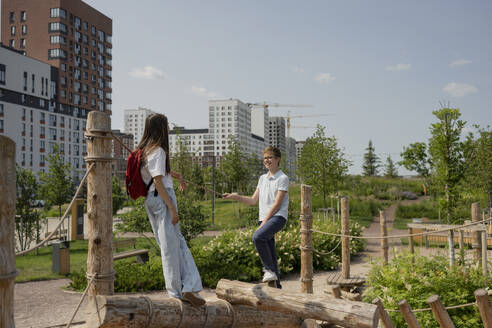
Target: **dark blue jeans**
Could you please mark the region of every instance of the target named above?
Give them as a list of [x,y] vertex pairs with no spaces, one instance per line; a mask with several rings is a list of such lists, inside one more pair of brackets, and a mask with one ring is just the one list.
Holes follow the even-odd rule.
[[[278,232],[284,227],[286,223],[286,219],[281,216],[273,216],[260,228],[253,234],[253,242],[262,262],[263,266],[267,269],[273,271],[277,276],[277,287],[281,288],[279,271],[276,251],[275,246],[275,242],[274,235]],[[261,221],[257,223],[260,225]]]

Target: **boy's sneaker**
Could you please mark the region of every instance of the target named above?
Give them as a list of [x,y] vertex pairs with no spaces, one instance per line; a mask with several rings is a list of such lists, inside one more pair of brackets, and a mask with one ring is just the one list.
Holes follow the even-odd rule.
[[277,276],[276,275],[273,271],[266,269],[265,268],[265,272],[263,277],[262,282],[276,281],[277,280]]
[[183,300],[190,302],[194,307],[202,306],[206,303],[205,299],[196,292],[184,292],[183,295]]

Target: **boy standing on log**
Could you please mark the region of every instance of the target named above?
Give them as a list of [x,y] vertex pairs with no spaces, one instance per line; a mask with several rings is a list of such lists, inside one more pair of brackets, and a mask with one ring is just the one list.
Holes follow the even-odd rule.
[[228,193],[224,194],[224,198],[231,199],[250,205],[255,205],[259,202],[259,216],[258,229],[253,235],[253,242],[257,250],[264,267],[264,273],[263,282],[277,281],[277,288],[281,288],[274,236],[278,232],[285,226],[287,220],[289,199],[288,195],[289,179],[279,168],[281,153],[279,149],[275,147],[269,146],[263,151],[264,159],[264,164],[268,172],[260,177],[256,191],[251,197],[246,196],[242,196],[236,193]]

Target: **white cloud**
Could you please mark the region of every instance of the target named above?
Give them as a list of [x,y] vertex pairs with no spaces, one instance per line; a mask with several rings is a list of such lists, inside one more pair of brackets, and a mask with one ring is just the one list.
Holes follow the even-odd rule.
[[463,66],[472,63],[472,61],[471,60],[463,59],[453,60],[449,65],[450,67],[454,67]]
[[296,73],[304,73],[305,71],[305,69],[301,67],[297,66],[293,66],[295,67],[291,67],[291,70]]
[[196,95],[199,96],[209,98],[215,98],[220,97],[220,94],[215,92],[212,92],[203,87],[193,86],[191,88],[191,92]]
[[387,66],[386,65],[385,70],[390,71],[402,71],[409,70],[411,68],[411,64],[399,64],[391,66]]
[[315,78],[315,80],[319,83],[328,83],[335,80],[337,78],[330,73],[319,73]]
[[468,84],[451,82],[444,86],[442,90],[450,95],[454,97],[463,97],[472,94],[476,93],[479,91],[477,87]]
[[164,79],[167,75],[159,69],[152,66],[146,66],[142,68],[136,68],[132,70],[129,74],[132,76],[136,78],[145,79]]

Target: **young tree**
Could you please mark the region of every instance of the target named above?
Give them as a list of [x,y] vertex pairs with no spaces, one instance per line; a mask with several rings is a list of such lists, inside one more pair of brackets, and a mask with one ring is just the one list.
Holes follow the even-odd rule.
[[120,183],[120,181],[117,176],[113,176],[112,179],[112,194],[113,210],[113,214],[116,214],[119,209],[121,209],[125,201],[125,195],[122,190]]
[[388,156],[386,161],[385,170],[385,174],[384,172],[385,177],[394,178],[398,177],[398,173],[397,168],[391,157],[392,156]]
[[468,167],[467,176],[467,180],[469,181],[469,185],[474,186],[481,192],[486,194],[488,198],[488,207],[492,209],[492,133],[490,127],[487,129],[478,129],[478,138],[473,141],[473,146],[471,146],[473,154],[469,156],[470,164]]
[[205,190],[199,186],[203,186],[205,182],[203,174],[202,169],[199,164],[195,163],[193,163],[190,175],[190,180],[188,180],[194,184],[194,185],[188,187],[197,195],[199,199],[203,199],[205,194]]
[[325,208],[328,207],[327,199],[329,194],[337,191],[340,184],[341,184],[351,162],[345,159],[343,151],[339,148],[335,137],[326,137],[325,132],[325,127],[318,125],[316,130],[312,137],[307,139],[298,163],[298,174],[303,182],[313,186],[314,191],[323,196],[323,203]]
[[375,152],[375,148],[371,140],[369,140],[368,148],[366,148],[367,152],[364,154],[363,175],[366,176],[377,176],[378,174],[378,170],[380,166],[380,160],[378,156],[377,156]]
[[184,179],[189,180],[191,175],[192,167],[190,164],[192,162],[192,158],[193,154],[189,150],[189,148],[186,143],[187,143],[180,134],[179,129],[175,128],[174,131],[176,132],[177,144],[177,150],[174,154],[172,158],[171,164],[172,170],[177,172],[181,174]]
[[41,228],[39,212],[34,209],[34,202],[38,197],[39,185],[32,171],[16,166],[16,210],[15,227],[17,235],[19,247],[21,251],[27,249],[33,240],[39,241],[39,233]]
[[420,175],[425,178],[429,178],[430,176],[432,163],[427,153],[427,145],[423,142],[419,142],[408,145],[410,146],[404,148],[403,152],[400,155],[403,160],[398,163],[410,171],[415,171]]
[[61,206],[67,202],[70,201],[73,196],[73,183],[70,175],[71,169],[71,165],[68,163],[64,163],[60,151],[59,146],[55,145],[52,152],[48,157],[49,169],[47,173],[39,172],[41,184],[41,193],[47,205],[53,206],[58,206],[60,218],[62,215],[61,210]]

